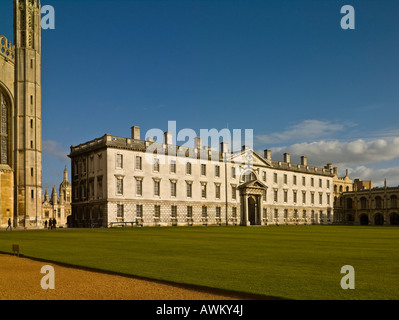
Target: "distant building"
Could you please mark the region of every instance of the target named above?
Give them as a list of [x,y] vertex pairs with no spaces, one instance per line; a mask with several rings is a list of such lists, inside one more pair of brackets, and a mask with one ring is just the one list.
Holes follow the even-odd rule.
[[371,181],[362,182],[356,179],[354,185],[356,189],[348,192],[344,192],[341,197],[341,201],[343,204],[343,222],[350,224],[363,225],[395,225],[399,224],[399,205],[398,201],[399,193],[399,187],[387,187],[386,180],[384,187],[374,188],[373,189]]
[[51,218],[51,219],[55,218],[57,222],[57,227],[66,227],[67,225],[68,219],[71,215],[72,211],[71,208],[71,204],[72,186],[68,179],[68,172],[65,166],[64,175],[64,179],[59,188],[59,198],[55,186],[52,191],[51,198],[49,196],[48,190],[45,191],[44,200],[42,204],[42,213],[41,217],[42,225]]
[[[132,138],[124,138],[107,135],[71,148],[70,154],[72,171],[72,214],[71,225],[77,227],[87,227],[93,223],[95,227],[108,227],[111,223],[134,222],[144,226],[191,225],[226,225],[321,224],[332,224],[334,220],[333,200],[334,175],[332,165],[321,168],[307,165],[307,157],[301,157],[301,164],[291,163],[289,154],[285,154],[283,161],[272,160],[270,150],[265,150],[263,156],[244,146],[240,152],[230,152],[226,143],[222,143],[219,151],[214,151],[206,146],[202,146],[201,139],[197,137],[195,149],[172,145],[171,133],[165,132],[164,141],[157,142],[140,140],[140,127],[132,127]],[[155,146],[162,152],[148,153],[149,148]],[[247,166],[249,158],[252,166]]]

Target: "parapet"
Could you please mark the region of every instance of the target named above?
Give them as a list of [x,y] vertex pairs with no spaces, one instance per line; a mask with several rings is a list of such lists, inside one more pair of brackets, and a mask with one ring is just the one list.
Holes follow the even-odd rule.
[[6,37],[2,35],[0,35],[0,55],[6,58],[6,61],[9,60],[13,62],[14,64],[15,58],[15,48],[10,41],[8,41]]

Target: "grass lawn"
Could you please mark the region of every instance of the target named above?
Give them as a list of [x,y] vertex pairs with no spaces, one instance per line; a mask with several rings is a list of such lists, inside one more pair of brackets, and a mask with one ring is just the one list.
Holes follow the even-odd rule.
[[[12,244],[20,244],[20,253],[27,257],[32,257],[86,267],[157,279],[291,299],[399,299],[399,227],[343,226],[272,226],[270,227],[162,227],[99,229],[68,229],[52,231],[43,230],[27,231],[0,232],[0,251],[10,253]],[[340,285],[341,279],[344,275],[339,272],[344,265],[352,265],[355,271],[355,290],[343,290]]]

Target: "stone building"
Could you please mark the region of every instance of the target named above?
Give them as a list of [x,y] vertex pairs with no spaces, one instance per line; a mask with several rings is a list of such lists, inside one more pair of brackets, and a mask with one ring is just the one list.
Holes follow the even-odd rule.
[[[399,204],[398,200],[399,194],[399,187],[387,187],[386,180],[384,187],[372,187],[372,182],[368,181],[361,183],[361,181],[357,179],[356,188],[356,189],[352,191],[344,192],[341,197],[343,205],[343,211],[344,217],[343,222],[348,224],[363,225],[395,225],[399,224]],[[359,187],[360,184],[364,187]]]
[[133,127],[131,138],[116,137],[107,134],[97,139],[72,147],[70,153],[72,172],[72,218],[71,225],[77,227],[86,227],[92,224],[97,227],[108,227],[111,223],[133,222],[146,226],[189,225],[259,225],[282,224],[330,224],[334,222],[333,199],[333,169],[331,165],[321,168],[309,166],[306,157],[301,157],[301,164],[291,163],[289,154],[285,154],[282,161],[272,160],[270,150],[265,150],[263,156],[244,146],[240,152],[230,152],[226,143],[221,143],[220,150],[215,151],[206,146],[202,146],[201,138],[197,138],[194,148],[172,145],[171,133],[165,132],[164,141],[140,140],[140,127]]
[[6,226],[9,218],[13,221],[13,225],[26,227],[35,226],[39,223],[42,203],[42,158],[41,115],[41,27],[40,4],[35,0],[14,0],[14,45],[4,36],[0,36],[0,154],[0,227]]
[[68,174],[67,167],[65,167],[64,174],[64,178],[63,182],[59,185],[59,198],[55,186],[52,191],[51,198],[49,196],[48,190],[46,189],[42,206],[42,210],[41,219],[42,225],[46,221],[48,222],[51,217],[51,219],[55,218],[57,222],[57,227],[67,227],[68,219],[71,214],[71,202],[72,186],[68,179]]

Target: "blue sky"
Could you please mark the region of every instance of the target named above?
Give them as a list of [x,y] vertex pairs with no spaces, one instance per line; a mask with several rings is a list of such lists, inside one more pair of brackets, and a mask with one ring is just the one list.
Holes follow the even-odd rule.
[[[142,134],[155,127],[167,131],[168,121],[176,121],[177,129],[190,128],[197,132],[201,129],[223,128],[254,129],[255,150],[272,149],[273,158],[282,159],[283,152],[290,152],[292,161],[298,163],[300,155],[307,155],[309,164],[323,166],[331,161],[341,174],[349,167],[352,178],[371,179],[380,186],[386,176],[389,185],[399,185],[399,41],[399,1],[370,0],[352,1],[328,0],[293,0],[231,1],[205,0],[157,1],[133,0],[113,1],[43,0],[42,5],[53,5],[56,15],[56,29],[42,31],[42,55],[43,185],[49,188],[60,183],[64,166],[70,166],[67,156],[69,147],[108,134],[130,137],[130,126],[141,126]],[[12,0],[0,3],[0,33],[12,40]],[[343,30],[340,25],[342,6],[348,4],[355,8],[356,30]]]

